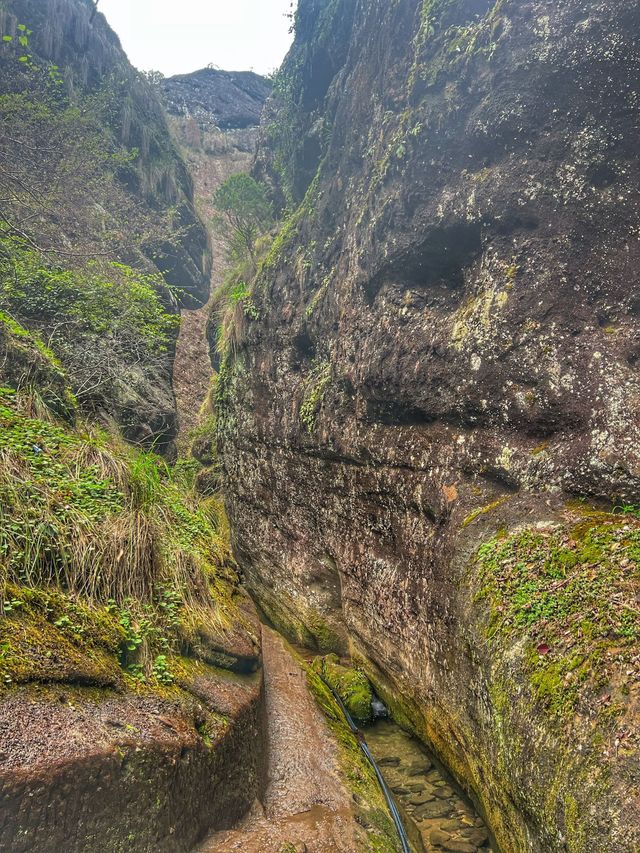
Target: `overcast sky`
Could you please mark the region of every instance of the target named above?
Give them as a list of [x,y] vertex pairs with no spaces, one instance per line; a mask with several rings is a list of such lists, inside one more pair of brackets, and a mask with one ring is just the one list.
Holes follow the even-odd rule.
[[119,36],[131,62],[141,70],[159,70],[167,76],[194,71],[212,63],[225,70],[252,70],[264,74],[272,71],[280,65],[288,49],[292,37],[288,32],[290,23],[284,14],[291,11],[292,0],[100,0],[99,7]]

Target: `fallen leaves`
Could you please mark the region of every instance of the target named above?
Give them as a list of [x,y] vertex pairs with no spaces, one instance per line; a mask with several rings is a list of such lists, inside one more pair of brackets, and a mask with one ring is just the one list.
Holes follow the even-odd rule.
[[444,497],[446,501],[450,504],[458,500],[459,496],[456,483],[449,485],[444,484],[442,487],[442,492]]

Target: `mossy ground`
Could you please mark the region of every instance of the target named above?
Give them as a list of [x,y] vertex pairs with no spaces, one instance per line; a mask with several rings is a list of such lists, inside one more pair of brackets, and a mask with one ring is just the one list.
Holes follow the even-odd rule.
[[173,663],[205,622],[210,634],[241,622],[234,599],[238,582],[230,555],[229,528],[219,498],[200,499],[194,492],[190,468],[178,465],[172,468],[154,454],[137,452],[103,431],[72,429],[50,417],[34,417],[21,396],[7,391],[0,393],[0,611],[0,683],[10,684],[49,681],[112,685],[131,679],[142,684],[167,686],[174,682]]

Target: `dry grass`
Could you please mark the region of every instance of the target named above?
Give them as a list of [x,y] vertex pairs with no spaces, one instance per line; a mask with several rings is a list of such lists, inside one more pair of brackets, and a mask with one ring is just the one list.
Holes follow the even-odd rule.
[[79,435],[50,422],[25,416],[19,405],[0,401],[0,580],[33,587],[54,585],[97,604],[116,603],[121,606],[154,604],[161,588],[169,588],[180,596],[181,606],[200,611],[217,611],[217,603],[213,594],[217,571],[230,561],[229,531],[220,501],[200,501],[191,488],[189,474],[179,474],[153,454],[136,452],[117,441],[110,442],[104,434]]

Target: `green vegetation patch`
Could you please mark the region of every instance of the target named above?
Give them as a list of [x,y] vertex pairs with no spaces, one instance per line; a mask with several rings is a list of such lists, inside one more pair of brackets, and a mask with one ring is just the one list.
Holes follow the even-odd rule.
[[313,663],[313,670],[322,676],[340,697],[356,724],[362,726],[371,723],[373,694],[371,685],[365,674],[359,670],[341,665],[337,655],[332,654],[325,657],[317,657]]
[[[102,475],[98,464],[89,464],[90,445],[60,426],[21,414],[12,402],[12,395],[0,394],[0,562],[4,575],[20,583],[27,583],[58,579],[76,546],[79,547],[84,533],[92,530],[101,521],[124,508],[124,496],[112,481]],[[84,456],[88,464],[79,464]]]
[[[101,401],[121,381],[129,364],[143,362],[149,370],[155,365],[164,370],[167,354],[180,319],[170,308],[172,297],[162,276],[140,273],[120,263],[88,262],[74,270],[51,262],[20,240],[0,234],[0,326],[20,343],[30,341],[45,361],[59,371],[63,369],[77,398],[86,404]],[[27,365],[22,376],[15,377],[19,385],[29,379]]]
[[481,587],[474,600],[489,603],[487,636],[490,642],[504,644],[505,639],[524,640],[526,669],[536,698],[552,712],[560,714],[596,705],[600,718],[614,718],[624,711],[626,678],[619,675],[636,668],[634,661],[640,637],[640,525],[635,518],[599,513],[590,518],[586,516],[572,529],[525,530],[510,536],[499,536],[480,546],[475,563]]
[[326,361],[318,361],[313,363],[306,385],[305,394],[300,409],[300,420],[310,434],[315,430],[317,415],[325,393],[330,384],[332,376],[332,371],[330,363]]
[[[234,591],[238,582],[231,563],[228,525],[220,498],[199,499],[193,488],[193,470],[184,466],[171,467],[154,454],[137,452],[104,433],[82,433],[24,413],[21,396],[5,389],[0,392],[0,612],[7,614],[3,624],[18,619],[27,645],[32,645],[39,664],[25,664],[23,652],[5,648],[5,670],[12,678],[43,677],[48,660],[52,678],[56,678],[63,660],[78,662],[72,641],[92,658],[97,621],[114,622],[122,643],[117,659],[134,678],[165,684],[172,682],[171,660],[206,625],[209,633],[222,633],[235,617]],[[46,606],[36,607],[38,595],[47,597]],[[62,599],[54,596],[66,596],[66,611],[62,613]],[[58,656],[52,655],[57,643],[61,650]]]
[[360,748],[331,692],[311,666],[305,666],[309,687],[323,713],[338,744],[340,767],[354,798],[357,821],[365,830],[365,837],[359,849],[364,853],[396,853],[399,849],[398,836],[373,770]]
[[499,507],[509,499],[509,496],[504,496],[484,506],[478,508],[474,510],[463,520],[462,527],[465,528],[474,522],[477,518],[490,512]]
[[126,324],[130,331],[153,347],[167,346],[177,318],[164,310],[159,293],[168,288],[159,274],[144,274],[123,264],[113,262],[102,265],[97,262],[88,262],[82,269],[69,269],[47,262],[41,255],[18,240],[4,236],[0,241],[0,307],[27,321],[50,324],[55,320],[75,323],[79,332],[112,335],[122,324]]

